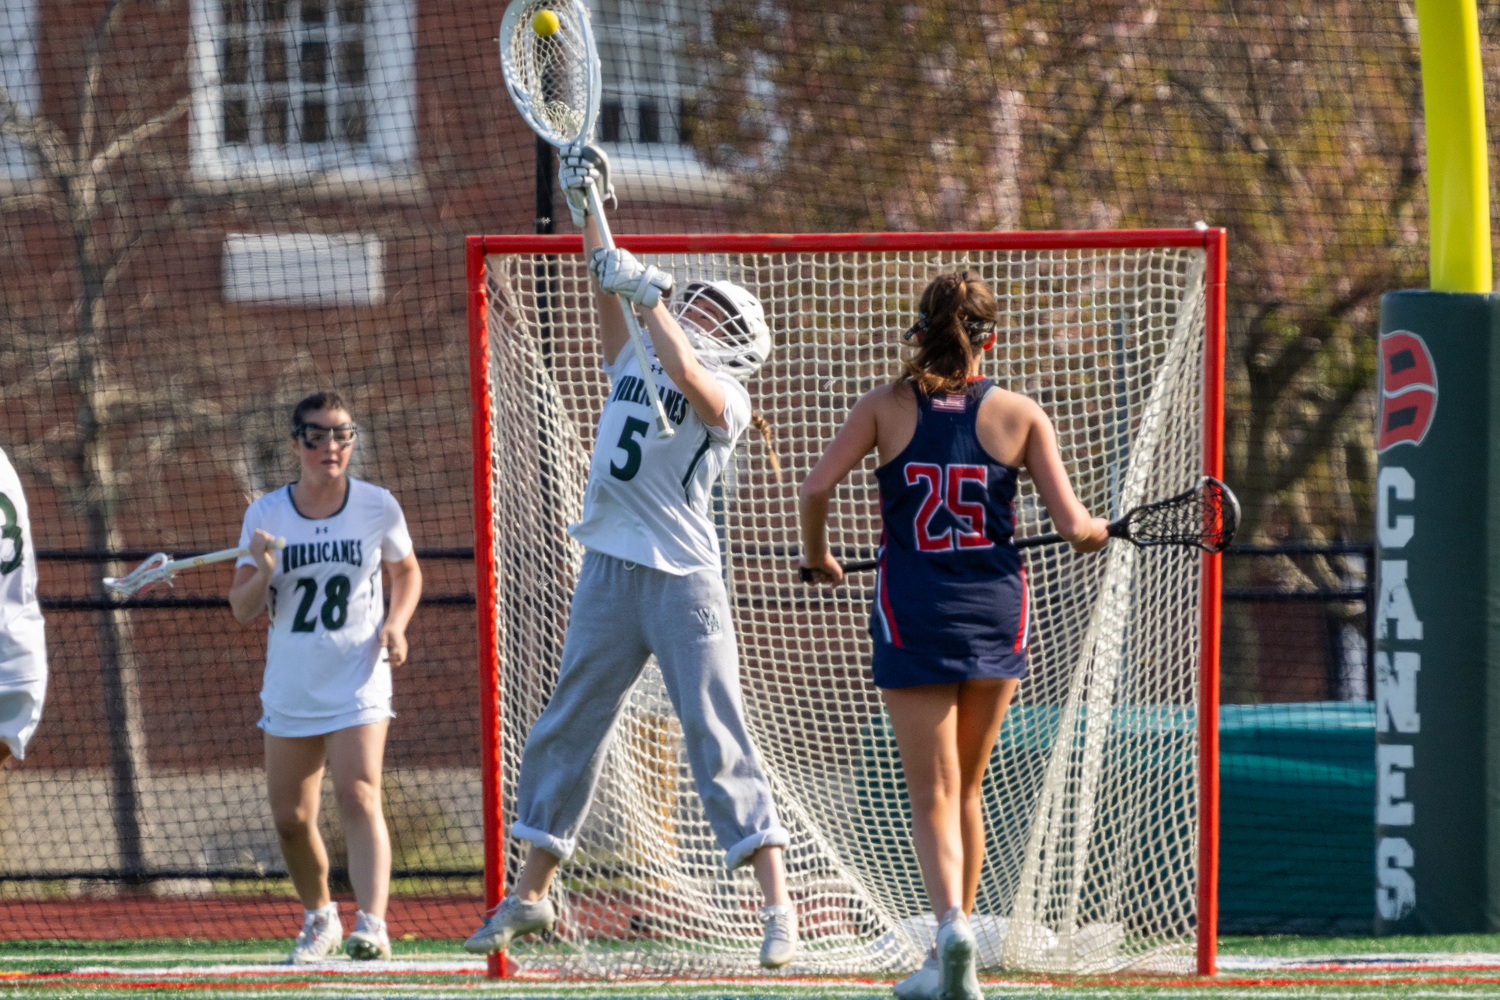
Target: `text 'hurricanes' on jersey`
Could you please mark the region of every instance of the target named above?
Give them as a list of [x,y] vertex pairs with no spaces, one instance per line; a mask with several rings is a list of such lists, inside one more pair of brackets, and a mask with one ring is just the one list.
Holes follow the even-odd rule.
[[[266,707],[291,718],[318,719],[389,703],[392,681],[385,651],[377,639],[384,612],[381,563],[402,561],[413,547],[400,505],[388,490],[351,477],[344,505],[334,515],[319,519],[305,518],[296,508],[291,485],[260,497],[246,512],[239,545],[248,546],[256,528],[288,541],[274,569],[267,601],[271,619],[262,700]],[[246,555],[236,565],[255,565]]]
[[282,572],[289,572],[307,565],[325,562],[339,562],[358,567],[363,565],[363,539],[340,539],[323,541],[307,544],[293,544],[289,542],[282,552]]
[[677,575],[720,568],[718,536],[710,514],[712,489],[750,420],[751,406],[747,389],[727,373],[709,371],[725,393],[725,429],[706,425],[652,355],[648,355],[664,409],[677,427],[674,437],[660,440],[634,351],[626,348],[604,369],[613,386],[601,412],[580,521],[568,527],[572,536],[589,549]]
[[[650,406],[645,381],[637,376],[628,375],[619,378],[609,398],[612,401],[616,400]],[[665,413],[668,419],[678,426],[682,424],[690,407],[686,397],[676,390],[658,386],[658,393]]]
[[971,381],[965,393],[928,397],[912,386],[918,402],[918,420],[912,439],[898,456],[876,470],[884,529],[870,626],[875,643],[875,682],[881,687],[902,687],[983,677],[1018,677],[1024,675],[1029,628],[1029,599],[1021,556],[1012,539],[1018,470],[991,457],[979,442],[975,426],[980,405],[995,386],[988,378]]

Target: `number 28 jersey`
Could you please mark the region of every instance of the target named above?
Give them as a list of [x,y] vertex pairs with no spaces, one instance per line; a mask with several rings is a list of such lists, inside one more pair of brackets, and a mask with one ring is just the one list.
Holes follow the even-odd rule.
[[633,349],[628,344],[604,370],[611,380],[611,390],[600,417],[580,521],[569,526],[570,533],[587,548],[679,576],[702,570],[720,571],[718,535],[709,512],[712,488],[751,418],[749,393],[734,377],[717,371],[711,374],[724,390],[726,429],[705,425],[647,349],[660,399],[676,435],[666,440],[658,439],[654,415]]
[[[377,639],[384,613],[381,563],[401,560],[412,551],[412,543],[401,507],[389,490],[350,477],[344,506],[329,518],[309,519],[296,510],[290,485],[258,498],[246,512],[239,545],[247,547],[257,527],[288,542],[277,555],[267,600],[270,619],[266,668],[261,696],[265,707],[294,718],[325,718],[359,709],[389,706],[392,681],[386,653]],[[236,565],[255,565],[246,555]]]

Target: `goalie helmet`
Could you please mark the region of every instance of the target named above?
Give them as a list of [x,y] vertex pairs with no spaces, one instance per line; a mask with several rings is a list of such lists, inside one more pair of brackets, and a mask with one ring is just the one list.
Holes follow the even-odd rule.
[[730,281],[691,281],[670,308],[690,340],[699,361],[707,367],[726,372],[741,380],[749,379],[768,359],[772,348],[770,332],[760,301],[745,288]]

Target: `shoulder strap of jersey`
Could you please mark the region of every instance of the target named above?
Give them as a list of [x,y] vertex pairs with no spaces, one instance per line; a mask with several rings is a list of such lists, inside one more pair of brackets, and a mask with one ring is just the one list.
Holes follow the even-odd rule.
[[982,377],[972,380],[967,387],[966,394],[974,400],[974,407],[976,411],[999,388],[993,380],[987,377]]

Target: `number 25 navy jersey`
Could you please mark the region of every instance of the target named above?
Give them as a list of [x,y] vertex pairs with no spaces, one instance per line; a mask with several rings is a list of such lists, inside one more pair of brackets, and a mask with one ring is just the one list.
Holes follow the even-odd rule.
[[1023,677],[1029,628],[1029,600],[1022,559],[1012,540],[1018,470],[991,457],[978,441],[975,424],[980,404],[996,388],[990,379],[975,379],[962,394],[927,396],[915,387],[919,419],[911,441],[896,458],[876,469],[884,526],[871,628],[875,644],[875,681],[880,687],[902,687],[986,677]]

